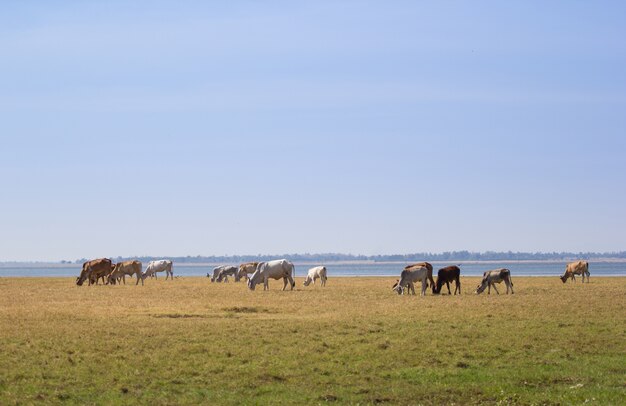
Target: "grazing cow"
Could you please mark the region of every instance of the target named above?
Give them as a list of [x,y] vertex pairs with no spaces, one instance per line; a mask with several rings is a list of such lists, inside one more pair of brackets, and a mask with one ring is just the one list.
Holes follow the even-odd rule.
[[[421,263],[416,263],[408,265],[404,267],[404,270],[418,269],[422,267],[426,267],[428,271],[428,273],[427,278],[430,283],[430,286],[435,286],[435,282],[433,278],[433,268],[431,264],[427,262],[419,262]],[[427,282],[427,286],[428,288],[428,284]]]
[[565,272],[560,278],[564,284],[570,277],[575,283],[575,275],[582,275],[583,283],[584,283],[586,275],[587,279],[587,283],[589,283],[589,278],[590,274],[588,268],[588,261],[575,261],[577,262],[567,263]]
[[142,262],[135,260],[131,261],[126,261],[118,263],[113,266],[113,270],[108,276],[108,282],[113,285],[116,281],[119,283],[120,278],[125,282],[125,276],[128,275],[130,276],[135,275],[137,279],[136,284],[137,286],[140,280],[141,280],[143,286],[145,280],[141,277],[142,275]]
[[482,282],[477,286],[476,293],[478,294],[482,293],[488,287],[488,294],[490,294],[490,288],[493,286],[497,294],[499,293],[494,283],[500,283],[504,281],[507,288],[507,295],[509,292],[509,287],[513,295],[513,285],[510,273],[510,270],[503,268],[484,272]]
[[169,276],[172,281],[174,277],[173,274],[173,265],[171,260],[156,260],[154,261],[150,261],[147,266],[145,271],[141,275],[142,279],[146,279],[147,277],[152,276],[157,277],[157,272],[161,272],[166,271],[166,281]]
[[248,274],[251,274],[255,272],[259,262],[247,262],[249,263],[240,264],[239,269],[237,276],[239,280],[240,279],[244,278],[248,279]]
[[327,271],[325,266],[318,266],[316,267],[310,268],[304,282],[304,286],[308,286],[311,282],[315,284],[316,279],[320,278],[321,286],[325,286],[327,278]]
[[421,296],[424,296],[428,285],[427,278],[428,280],[429,269],[425,266],[412,266],[408,269],[404,269],[401,273],[399,282],[394,286],[393,290],[400,294],[404,294],[404,287],[408,285],[409,293],[411,292],[415,295],[414,283],[418,281],[422,281]]
[[295,277],[295,268],[292,262],[285,259],[280,260],[275,260],[267,262],[259,262],[255,271],[248,280],[248,286],[250,290],[255,290],[255,286],[263,281],[264,286],[264,290],[268,290],[269,286],[268,282],[269,278],[275,279],[277,280],[282,278],[284,282],[283,292],[286,288],[289,281],[292,291],[295,286],[295,283],[293,277]]
[[97,284],[99,278],[102,278],[104,284],[104,277],[111,273],[112,267],[112,263],[110,259],[104,258],[92,260],[84,263],[80,274],[76,281],[77,286],[82,286],[85,280],[88,280],[90,285],[95,282]]
[[[395,283],[393,284],[392,289],[393,290],[395,291],[399,284],[400,280],[401,279],[396,279]],[[408,285],[405,285],[402,289],[403,294],[409,292],[407,292],[409,288],[408,289]]]
[[209,277],[212,282],[222,282],[227,275],[235,276],[235,280],[238,281],[237,275],[238,269],[237,267],[225,265],[224,265],[213,268],[212,275],[209,273],[207,273],[207,277]]
[[239,278],[237,276],[238,271],[238,267],[232,266],[222,266],[217,276],[216,282],[228,282],[228,276],[232,276],[235,278],[235,282],[239,282]]
[[438,270],[436,285],[432,287],[433,294],[439,294],[444,283],[446,284],[448,291],[449,295],[451,294],[449,285],[453,280],[456,284],[454,294],[456,295],[458,289],[458,294],[461,294],[460,273],[460,268],[457,266],[449,266]]

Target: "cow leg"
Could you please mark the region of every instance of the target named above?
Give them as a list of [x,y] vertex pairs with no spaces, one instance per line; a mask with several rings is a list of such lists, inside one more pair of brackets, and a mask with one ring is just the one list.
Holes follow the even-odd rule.
[[449,295],[451,295],[450,286],[449,281],[446,281],[446,284]]
[[291,275],[287,275],[287,278],[289,282],[291,289],[289,290],[293,290],[294,286],[295,286],[295,282]]
[[491,285],[495,288],[494,289],[499,296],[499,292],[495,284],[493,284]]
[[428,282],[426,280],[422,280],[422,283],[421,296],[425,296],[426,289],[428,286]]
[[415,295],[415,291],[413,282],[409,282],[409,286],[410,292],[412,292],[413,295]]
[[460,296],[461,294],[461,288],[460,279],[457,279],[456,281],[455,294],[455,296],[458,288],[458,292]]
[[283,276],[284,285],[282,290],[285,291],[286,289],[286,288],[288,281],[286,275],[284,278]]

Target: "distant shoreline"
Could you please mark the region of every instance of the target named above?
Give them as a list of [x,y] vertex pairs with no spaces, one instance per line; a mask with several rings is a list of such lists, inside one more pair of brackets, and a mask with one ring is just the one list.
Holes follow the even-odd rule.
[[[436,264],[490,264],[505,263],[534,264],[544,264],[564,263],[574,261],[571,259],[547,259],[545,260],[436,260],[424,261]],[[386,261],[364,260],[320,261],[301,261],[293,260],[294,264],[299,265],[381,265],[403,265],[420,261]],[[0,262],[0,268],[57,268],[80,267],[82,264],[74,263],[44,262]],[[211,262],[179,262],[178,263],[187,267],[200,267],[215,266],[227,264],[235,264],[239,263],[235,261]],[[597,259],[587,259],[587,261],[595,263],[626,263],[626,258],[601,258]]]

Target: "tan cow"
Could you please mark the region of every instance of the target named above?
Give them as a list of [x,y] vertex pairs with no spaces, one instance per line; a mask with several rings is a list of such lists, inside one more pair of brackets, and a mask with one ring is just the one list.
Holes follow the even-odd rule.
[[586,275],[587,279],[587,283],[589,283],[589,278],[590,274],[588,268],[588,261],[579,261],[573,262],[567,264],[565,272],[560,278],[564,284],[570,277],[575,283],[575,275],[582,275],[583,283],[584,283]]
[[513,285],[509,269],[502,268],[484,272],[482,281],[477,287],[476,294],[481,294],[487,287],[488,291],[488,295],[492,286],[499,296],[499,292],[495,284],[498,283],[504,282],[507,289],[506,293],[508,294],[510,288],[511,294],[514,294],[513,289]]
[[395,284],[392,290],[396,291],[399,295],[404,293],[404,288],[408,287],[407,291],[410,295],[411,291],[415,296],[414,282],[421,281],[422,286],[421,291],[421,296],[424,296],[427,288],[428,282],[427,282],[429,270],[426,266],[411,266],[404,269],[401,273],[399,281]]
[[[431,264],[427,262],[420,262],[422,263],[417,263],[408,265],[404,267],[404,270],[416,270],[423,267],[427,268],[428,272],[427,273],[427,278],[430,283],[430,286],[434,289],[435,285],[435,282],[433,278],[433,268]],[[426,286],[428,287],[428,282]]]
[[112,269],[112,264],[110,259],[104,258],[99,259],[92,260],[84,263],[82,269],[80,276],[77,278],[76,283],[77,285],[82,286],[85,280],[89,280],[89,285],[95,282],[97,284],[99,278],[102,278],[103,284],[105,280],[104,278],[111,273]]
[[237,273],[237,279],[248,278],[248,274],[251,274],[255,272],[259,262],[247,262],[249,263],[244,263],[239,266],[239,270]]
[[135,275],[137,279],[136,284],[137,286],[141,279],[142,285],[144,284],[143,278],[141,278],[142,268],[142,263],[136,259],[132,261],[126,261],[115,264],[112,271],[108,277],[108,282],[114,284],[117,280],[118,284],[120,278],[125,282],[125,276],[128,275],[130,276]]

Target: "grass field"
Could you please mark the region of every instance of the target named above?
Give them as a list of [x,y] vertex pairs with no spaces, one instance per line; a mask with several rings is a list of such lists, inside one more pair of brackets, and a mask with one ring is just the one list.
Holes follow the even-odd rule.
[[0,405],[41,403],[118,404],[136,403],[163,404],[316,404],[320,403],[463,404],[626,404],[626,278],[591,278],[591,284],[563,283],[557,278],[513,278],[516,295],[494,294],[473,295],[477,278],[462,278],[464,291],[462,296],[398,296],[390,290],[393,278],[334,278],[330,277],[327,287],[302,287],[302,278],[297,278],[297,291],[280,292],[281,281],[270,281],[271,291],[248,291],[243,283],[212,284],[205,278],[147,281],[145,286],[76,286],[70,278],[0,278]]

